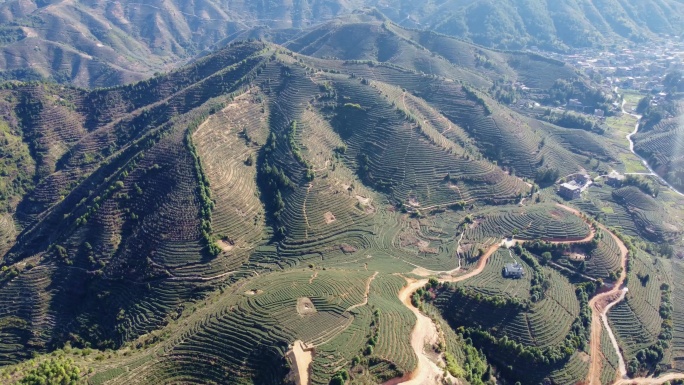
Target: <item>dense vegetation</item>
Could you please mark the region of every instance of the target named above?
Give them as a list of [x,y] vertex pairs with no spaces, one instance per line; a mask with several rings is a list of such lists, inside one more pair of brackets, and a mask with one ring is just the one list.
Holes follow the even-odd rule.
[[[663,321],[662,322],[661,330],[657,338],[657,342],[650,346],[637,352],[635,357],[628,363],[628,371],[631,376],[636,375],[641,372],[651,372],[655,370],[657,364],[661,362],[666,351],[670,346],[671,341],[673,337],[673,309],[670,286],[665,283],[661,285],[661,300],[659,310],[659,314]],[[648,278],[642,277],[642,284]]]
[[85,383],[82,377],[80,368],[74,364],[73,360],[66,358],[57,358],[42,362],[22,376],[17,383],[19,385],[75,385]]
[[[583,285],[575,288],[580,310],[579,314],[570,327],[569,331],[560,344],[547,346],[538,346],[522,343],[496,327],[488,328],[468,320],[458,318],[465,313],[453,310],[460,304],[477,302],[480,310],[487,311],[482,307],[487,307],[491,313],[504,314],[501,319],[511,319],[510,315],[505,316],[509,311],[518,312],[529,312],[529,306],[517,299],[508,297],[501,298],[469,293],[461,287],[442,286],[438,285],[431,296],[424,293],[414,298],[433,303],[447,320],[466,340],[471,341],[478,348],[483,350],[489,359],[493,360],[508,378],[526,382],[541,378],[549,373],[551,368],[566,364],[576,352],[586,350],[589,336],[589,327],[591,320],[591,313],[588,305],[589,295],[586,291],[587,286]],[[539,293],[535,291],[531,293],[531,302],[537,302]],[[540,278],[532,277],[533,282]],[[530,368],[535,368],[531,373]],[[529,258],[535,258],[527,254]]]

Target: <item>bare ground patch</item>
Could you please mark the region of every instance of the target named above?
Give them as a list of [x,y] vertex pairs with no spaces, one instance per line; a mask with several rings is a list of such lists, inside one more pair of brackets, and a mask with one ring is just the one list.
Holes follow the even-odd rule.
[[313,359],[313,349],[303,342],[298,340],[293,343],[292,349],[287,354],[287,356],[293,364],[291,374],[287,377],[292,377],[296,385],[309,385],[309,372],[311,363]]
[[297,299],[297,311],[300,316],[315,314],[317,311],[313,303],[310,298],[306,297],[302,297]]
[[346,254],[354,253],[355,252],[359,250],[355,247],[351,245],[347,244],[341,244],[339,247],[341,251],[345,253]]
[[221,240],[216,241],[216,243],[219,247],[222,250],[227,252],[233,250],[235,246],[233,241],[225,240],[221,239]]
[[336,218],[332,212],[329,211],[324,214],[324,216],[326,224],[329,224],[334,222],[335,220],[336,222]]
[[371,198],[367,197],[364,197],[360,195],[356,195],[355,197],[358,201],[358,205],[368,214],[373,214],[376,210],[374,206],[373,206],[371,202],[372,202]]
[[577,253],[576,252],[568,255],[568,259],[572,261],[585,261],[587,258],[587,256],[583,254]]

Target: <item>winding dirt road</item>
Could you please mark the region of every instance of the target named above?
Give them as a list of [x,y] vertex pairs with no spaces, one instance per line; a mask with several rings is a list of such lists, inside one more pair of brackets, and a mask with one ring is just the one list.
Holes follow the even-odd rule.
[[601,315],[601,319],[605,328],[609,335],[610,340],[614,350],[618,353],[618,372],[619,378],[624,379],[628,378],[627,374],[627,370],[623,355],[619,354],[620,350],[619,344],[609,324],[607,315],[611,308],[624,299],[628,291],[626,287],[621,291],[621,295],[607,306],[605,308]]
[[[622,272],[610,290],[597,295],[589,301],[592,312],[590,343],[590,367],[586,382],[591,385],[601,385],[600,377],[602,369],[600,345],[602,329],[604,325],[611,335],[611,340],[615,349],[617,342],[607,322],[607,312],[615,305],[624,299],[627,291],[622,286],[626,278],[626,270],[628,254],[628,250],[622,241],[613,233],[601,224],[597,224],[598,228],[611,235],[620,248]],[[411,297],[414,292],[426,285],[429,279],[407,279],[408,283],[398,294],[400,301],[416,315],[417,321],[411,336],[411,345],[418,359],[418,364],[414,371],[402,377],[387,381],[382,385],[394,385],[403,384],[418,385],[435,384],[440,375],[439,367],[431,360],[428,354],[424,351],[426,343],[430,344],[432,337],[431,330],[435,328],[430,318],[421,313],[411,302]],[[617,353],[620,359],[619,375],[616,372],[616,382],[612,385],[656,385],[677,379],[684,379],[684,374],[674,373],[655,378],[617,379],[626,375],[626,370],[621,352],[617,346]],[[439,282],[458,282],[476,276],[483,271],[489,258],[501,245],[496,243],[490,247],[480,259],[475,269],[463,275],[455,277],[438,278]],[[579,240],[562,241],[558,240],[549,240],[558,245],[562,243],[570,244],[590,241],[594,236],[596,229],[592,226],[592,230],[589,236]],[[578,210],[558,203],[558,206],[587,221]]]
[[670,373],[657,378],[645,378],[627,379],[619,380],[612,385],[660,385],[670,381],[679,380],[684,380],[684,374],[680,373]]
[[399,293],[399,298],[402,303],[413,312],[417,319],[414,329],[411,335],[411,345],[418,358],[418,363],[416,369],[412,372],[402,377],[392,379],[384,383],[384,385],[411,384],[412,385],[435,384],[439,382],[438,379],[443,371],[429,358],[425,349],[426,342],[430,343],[434,342],[437,332],[434,324],[430,318],[423,314],[411,304],[411,297],[414,292],[426,284],[428,280],[421,280],[407,279],[408,283]]
[[[434,324],[431,319],[419,311],[411,302],[411,297],[414,292],[423,287],[428,283],[428,279],[414,280],[416,279],[407,279],[408,285],[403,287],[398,294],[399,300],[410,310],[416,315],[417,320],[411,335],[411,345],[418,359],[418,363],[416,369],[412,372],[402,377],[389,380],[382,385],[396,385],[400,384],[409,385],[431,385],[439,382],[436,379],[440,377],[443,372],[430,358],[425,349],[425,344],[431,345],[437,332]],[[483,271],[490,256],[499,248],[499,244],[495,244],[490,247],[479,261],[475,269],[461,276],[439,279],[440,282],[458,282],[470,278],[479,274]]]
[[[603,325],[602,319],[607,317],[607,313],[611,308],[625,297],[625,293],[621,287],[626,279],[626,274],[628,250],[624,244],[615,234],[611,232],[603,225],[598,225],[602,230],[611,235],[619,247],[621,255],[621,263],[622,271],[620,275],[611,290],[597,295],[589,301],[589,305],[592,310],[592,315],[590,341],[590,356],[591,358],[589,372],[587,378],[587,384],[601,385],[600,379],[602,370],[601,353],[601,337]],[[624,369],[624,360],[620,351],[618,349],[617,353],[620,358],[621,367],[620,372],[624,371],[626,375],[626,369]],[[609,327],[605,327],[610,331],[613,340],[615,338]],[[606,320],[605,325],[608,325]]]

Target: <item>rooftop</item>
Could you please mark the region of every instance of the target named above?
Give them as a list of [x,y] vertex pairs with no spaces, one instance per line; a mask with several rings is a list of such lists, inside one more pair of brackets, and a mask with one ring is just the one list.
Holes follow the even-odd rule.
[[509,274],[514,273],[522,274],[524,271],[523,266],[516,262],[517,263],[510,263],[505,265],[505,269]]

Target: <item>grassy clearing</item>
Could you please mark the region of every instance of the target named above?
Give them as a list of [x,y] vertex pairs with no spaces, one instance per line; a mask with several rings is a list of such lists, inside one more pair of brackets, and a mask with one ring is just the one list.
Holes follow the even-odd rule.
[[620,159],[624,166],[624,173],[633,173],[648,172],[648,170],[643,164],[640,158],[631,153],[624,153],[620,155]]
[[637,92],[626,90],[619,90],[623,97],[626,102],[624,107],[626,111],[631,112],[634,107],[635,109],[638,103],[644,96],[643,94]]
[[622,115],[607,117],[606,120],[606,124],[618,134],[620,134],[624,139],[624,136],[634,131],[637,120],[634,116],[627,114],[620,114]]

